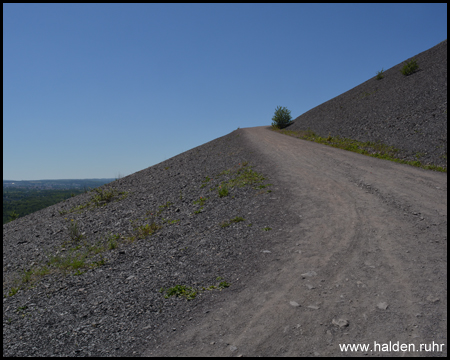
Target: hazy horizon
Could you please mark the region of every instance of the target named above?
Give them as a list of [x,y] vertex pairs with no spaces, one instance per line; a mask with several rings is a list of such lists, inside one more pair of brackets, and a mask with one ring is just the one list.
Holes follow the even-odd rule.
[[3,182],[8,181],[18,181],[16,182],[25,181],[57,181],[62,180],[60,181],[75,180],[113,180],[116,178],[69,178],[65,179],[33,179],[25,180],[7,179],[3,179]]

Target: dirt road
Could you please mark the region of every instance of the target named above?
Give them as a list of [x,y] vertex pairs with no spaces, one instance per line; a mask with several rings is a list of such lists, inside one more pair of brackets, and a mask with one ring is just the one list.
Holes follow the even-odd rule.
[[[143,355],[212,356],[300,356],[387,355],[442,356],[447,354],[447,175],[365,156],[286,136],[270,131],[265,127],[240,129],[241,135],[259,155],[280,186],[286,190],[282,216],[288,220],[282,236],[273,239],[272,245],[262,256],[267,265],[265,271],[246,281],[247,286],[238,293],[228,292],[221,303],[206,313],[201,320],[174,335],[162,346]],[[341,351],[340,344],[368,344],[368,350]],[[396,351],[396,345],[403,345],[411,351]],[[432,352],[425,352],[433,343]],[[420,353],[420,344],[426,345]]]

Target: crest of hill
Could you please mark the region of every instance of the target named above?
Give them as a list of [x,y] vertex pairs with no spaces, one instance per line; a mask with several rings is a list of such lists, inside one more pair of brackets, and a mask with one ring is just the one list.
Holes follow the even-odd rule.
[[[382,79],[378,80],[376,76],[346,92],[314,108],[296,118],[288,130],[312,130],[323,138],[329,135],[355,139],[361,141],[381,142],[400,149],[405,160],[413,160],[420,155],[422,162],[447,167],[447,39],[433,47],[385,71]],[[419,67],[417,71],[408,76],[402,75],[401,70],[406,63],[412,59],[416,60]]]

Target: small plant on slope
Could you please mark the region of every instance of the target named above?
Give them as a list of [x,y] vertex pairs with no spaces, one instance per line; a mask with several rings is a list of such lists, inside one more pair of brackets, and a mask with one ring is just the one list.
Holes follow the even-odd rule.
[[402,74],[406,76],[407,76],[415,72],[419,67],[416,60],[414,59],[412,59],[412,60],[406,63],[403,67],[401,71]]
[[384,73],[383,75],[384,70],[382,68],[382,70],[377,72],[376,80],[377,79],[378,80],[380,80],[384,78]]

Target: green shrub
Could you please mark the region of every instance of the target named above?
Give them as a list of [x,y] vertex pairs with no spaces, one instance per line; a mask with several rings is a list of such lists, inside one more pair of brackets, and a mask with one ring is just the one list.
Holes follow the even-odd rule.
[[9,220],[8,222],[10,222],[18,218],[19,217],[19,213],[18,215],[14,210],[12,211],[8,214]]
[[272,127],[275,127],[281,129],[285,127],[290,124],[291,120],[291,114],[290,116],[291,111],[284,107],[278,106],[275,111],[274,115],[272,119]]
[[382,70],[377,72],[376,80],[377,79],[378,80],[380,80],[384,78],[384,73],[383,75],[384,70],[382,68]]
[[414,59],[412,59],[412,60],[406,63],[403,67],[401,71],[402,74],[406,76],[407,76],[415,72],[419,67],[416,60]]
[[195,298],[197,294],[197,291],[193,288],[188,286],[180,285],[175,285],[174,287],[167,289],[167,290],[163,288],[160,289],[160,293],[166,290],[166,293],[163,297],[168,298],[172,296],[181,297],[185,297],[187,300],[191,300]]
[[226,185],[220,186],[219,185],[218,193],[220,198],[225,197],[223,196],[228,196],[229,192],[229,191]]

